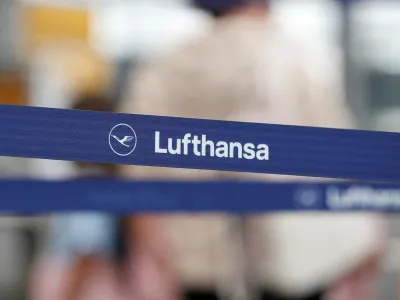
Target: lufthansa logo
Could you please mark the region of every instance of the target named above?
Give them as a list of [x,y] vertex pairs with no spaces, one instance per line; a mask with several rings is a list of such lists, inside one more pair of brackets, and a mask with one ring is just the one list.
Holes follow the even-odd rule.
[[112,151],[116,154],[120,156],[127,156],[131,154],[135,150],[137,143],[137,137],[135,132],[133,128],[126,124],[118,124],[113,127],[110,132],[108,139],[109,145]]
[[298,208],[311,209],[316,209],[320,207],[322,195],[320,190],[316,188],[303,188],[296,191],[295,196],[295,201],[296,205]]

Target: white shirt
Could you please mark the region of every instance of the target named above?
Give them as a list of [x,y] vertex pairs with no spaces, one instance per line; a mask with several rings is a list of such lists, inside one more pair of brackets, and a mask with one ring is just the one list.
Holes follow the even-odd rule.
[[[340,53],[323,45],[302,43],[291,36],[273,18],[265,22],[237,17],[219,22],[212,32],[171,55],[161,58],[135,75],[132,93],[128,96],[123,112],[130,113],[268,123],[345,128],[351,128],[351,117],[342,96]],[[255,248],[259,249],[255,256],[258,278],[262,284],[290,294],[306,293],[318,288],[357,266],[361,260],[377,250],[379,246],[380,223],[378,218],[365,214],[312,214],[278,214],[255,218]],[[226,276],[233,273],[240,254],[234,253],[232,244],[228,243],[231,217],[218,215],[201,216],[191,215],[168,218],[166,229],[176,248],[176,265],[182,281],[188,285],[198,285],[209,286],[227,280]],[[269,180],[311,180],[297,177],[166,168],[136,167],[129,166],[121,170],[128,176],[138,178],[157,178],[189,180],[227,178]],[[280,201],[266,196],[266,201]]]

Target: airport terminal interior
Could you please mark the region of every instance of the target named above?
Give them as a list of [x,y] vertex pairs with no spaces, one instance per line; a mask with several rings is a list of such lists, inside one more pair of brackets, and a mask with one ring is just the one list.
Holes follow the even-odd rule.
[[[189,0],[107,0],[103,1],[81,0],[0,0],[0,104],[6,104],[64,108],[71,108],[77,95],[93,95],[105,97],[119,101],[130,74],[142,60],[149,60],[168,51],[199,30],[207,23],[207,17],[190,6]],[[344,71],[347,101],[353,109],[362,129],[399,132],[400,126],[400,0],[357,0],[353,1],[325,0],[270,0],[273,13],[300,39],[315,39],[327,44],[343,48],[346,67]],[[49,216],[22,216],[8,215],[0,217],[0,299],[9,300],[30,299],[28,284],[33,261],[43,252],[49,233]],[[4,178],[66,179],[76,175],[76,167],[72,162],[0,157],[0,175]],[[389,241],[382,265],[377,299],[386,300],[398,299],[400,276],[400,217],[394,214],[385,216],[389,229]]]

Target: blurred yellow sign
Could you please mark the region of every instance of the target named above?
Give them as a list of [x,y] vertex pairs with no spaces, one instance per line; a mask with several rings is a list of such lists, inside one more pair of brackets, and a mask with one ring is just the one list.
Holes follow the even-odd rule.
[[33,54],[39,52],[46,57],[46,60],[55,71],[61,73],[72,90],[77,93],[92,94],[104,93],[107,88],[110,72],[108,64],[104,59],[94,52],[91,47],[89,35],[90,31],[91,20],[89,11],[82,8],[77,8],[41,5],[27,5],[22,8],[23,13],[24,43],[25,58],[31,59]]
[[90,16],[87,10],[76,8],[69,8],[49,6],[27,5],[23,9],[23,32],[25,49],[30,53],[44,44],[53,43],[59,41],[74,40],[80,42],[88,43],[89,37]]

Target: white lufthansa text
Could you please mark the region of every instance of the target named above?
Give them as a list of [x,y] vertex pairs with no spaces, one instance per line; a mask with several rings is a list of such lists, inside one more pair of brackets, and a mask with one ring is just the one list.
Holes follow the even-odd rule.
[[328,208],[333,209],[396,209],[400,208],[400,189],[376,189],[369,187],[359,186],[351,187],[342,191],[338,187],[330,186],[326,192],[326,197]]
[[223,158],[234,158],[251,160],[253,159],[262,160],[269,160],[269,147],[265,144],[260,144],[256,145],[252,143],[247,143],[243,144],[239,142],[232,142],[208,140],[206,135],[204,134],[200,136],[189,133],[186,133],[183,138],[169,138],[162,140],[161,133],[158,131],[155,132],[155,153],[175,155],[189,155],[193,154],[196,156],[205,156]]

